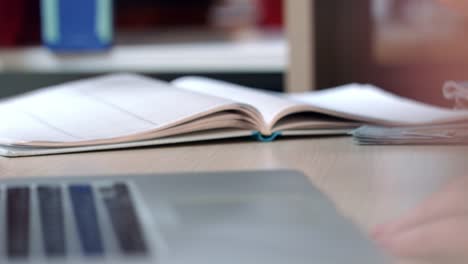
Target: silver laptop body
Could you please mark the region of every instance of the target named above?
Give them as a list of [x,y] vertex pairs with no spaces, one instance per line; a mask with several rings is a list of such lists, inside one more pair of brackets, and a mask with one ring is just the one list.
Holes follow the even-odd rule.
[[37,264],[53,263],[92,264],[96,263],[131,264],[159,263],[164,264],[276,264],[282,263],[293,264],[384,263],[384,258],[365,236],[348,220],[341,216],[330,201],[320,192],[311,185],[304,175],[291,171],[264,171],[260,172],[234,172],[112,176],[20,179],[0,181],[0,263]]

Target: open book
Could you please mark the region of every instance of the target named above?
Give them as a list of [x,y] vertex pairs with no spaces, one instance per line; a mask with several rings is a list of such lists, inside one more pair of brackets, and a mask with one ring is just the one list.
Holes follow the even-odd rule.
[[426,125],[468,120],[468,113],[433,107],[394,96],[372,86],[354,84],[318,92],[290,95],[260,91],[223,82],[199,77],[184,77],[168,83],[133,74],[116,74],[68,83],[35,91],[0,102],[0,156],[25,156],[77,152],[190,142],[239,137],[252,137],[264,141],[271,141],[280,136],[330,135],[345,134],[362,123],[384,125]]

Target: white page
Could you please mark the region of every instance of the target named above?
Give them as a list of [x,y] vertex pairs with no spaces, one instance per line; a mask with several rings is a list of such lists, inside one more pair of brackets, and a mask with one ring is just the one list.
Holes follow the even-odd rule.
[[428,105],[393,95],[378,88],[371,85],[352,84],[321,91],[292,95],[288,96],[300,102],[306,103],[316,108],[321,112],[330,114],[345,118],[384,125],[418,125],[449,122],[464,120],[468,120],[468,111],[457,111]]
[[65,132],[55,128],[51,127],[32,116],[27,113],[21,112],[14,108],[10,109],[5,107],[0,107],[0,115],[1,119],[0,132],[0,144],[16,144],[20,142],[24,142],[28,139],[32,137],[39,141],[46,141],[50,140],[67,141],[77,140],[77,138],[72,135],[70,135]]
[[46,141],[61,142],[70,142],[112,138],[130,135],[135,133],[164,128],[176,123],[227,107],[231,107],[235,104],[228,100],[193,93],[179,89],[175,89],[166,83],[134,75],[119,74],[70,83],[42,90],[14,98],[0,103],[0,117],[3,123],[0,127],[0,143],[9,144],[16,142]]
[[291,100],[283,98],[277,94],[264,91],[258,91],[254,89],[250,89],[242,86],[221,81],[213,80],[208,78],[198,77],[182,77],[172,82],[173,85],[184,89],[196,92],[219,97],[250,105],[256,108],[262,115],[264,119],[264,123],[270,127],[277,116],[278,117],[283,112],[299,104]]

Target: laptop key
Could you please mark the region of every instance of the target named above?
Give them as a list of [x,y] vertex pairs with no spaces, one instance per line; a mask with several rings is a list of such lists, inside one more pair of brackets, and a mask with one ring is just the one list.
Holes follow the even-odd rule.
[[106,187],[100,188],[100,192],[103,198],[103,200],[109,214],[114,232],[118,240],[121,251],[125,254],[130,255],[142,255],[146,254],[148,250],[143,235],[141,224],[138,218],[128,186],[123,183],[117,183],[110,187]]
[[88,256],[104,256],[104,251],[100,228],[98,223],[95,199],[91,185],[70,185],[69,190],[74,214],[81,245],[84,254]]
[[39,206],[41,225],[43,239],[43,243],[46,256],[51,257],[65,257],[66,253],[64,218],[62,198],[62,191],[60,186],[39,186],[37,189],[39,200]]
[[6,239],[7,255],[9,259],[25,258],[29,256],[30,246],[30,189],[27,187],[13,187],[7,189],[6,214]]

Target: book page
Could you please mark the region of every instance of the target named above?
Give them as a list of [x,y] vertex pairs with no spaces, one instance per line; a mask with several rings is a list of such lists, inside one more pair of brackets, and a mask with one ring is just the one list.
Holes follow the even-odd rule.
[[29,142],[81,142],[93,140],[117,138],[134,134],[165,129],[220,111],[233,110],[239,109],[239,105],[230,100],[203,95],[172,87],[167,83],[136,75],[122,74],[108,76],[79,81],[44,89],[7,100],[0,103],[0,116],[4,125],[0,126],[0,144],[15,144]]
[[216,96],[223,98],[227,98],[254,106],[263,114],[265,123],[273,130],[276,122],[286,116],[299,113],[318,113],[346,119],[357,122],[384,125],[416,125],[439,124],[464,120],[468,120],[468,111],[456,111],[429,105],[397,96],[371,85],[351,84],[325,90],[288,95],[279,94],[263,91],[258,91],[241,86],[199,77],[185,77],[173,81],[174,85],[188,90]]
[[[262,115],[267,129],[271,129],[274,124],[282,114],[294,107],[303,104],[284,98],[278,93],[264,91],[260,91],[229,83],[201,77],[182,77],[172,82],[173,85],[177,87],[196,92],[219,97],[250,105],[256,108]],[[272,131],[261,131],[266,134]]]
[[418,125],[444,123],[464,120],[468,120],[468,111],[457,111],[429,105],[394,95],[371,85],[351,84],[339,87],[316,92],[310,92],[301,94],[289,95],[290,98],[307,104],[317,109],[318,112],[363,122],[384,125]]

